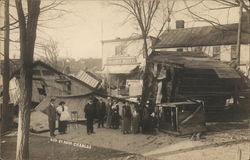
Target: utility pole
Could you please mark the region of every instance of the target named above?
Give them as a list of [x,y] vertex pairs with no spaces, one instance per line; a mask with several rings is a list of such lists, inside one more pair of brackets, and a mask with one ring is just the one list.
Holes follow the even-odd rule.
[[243,10],[242,12],[243,7],[243,3],[240,1],[238,2],[240,3],[239,10],[239,21],[238,26],[237,41],[237,65],[239,68],[240,64],[240,54],[241,40],[242,23],[242,18]]
[[3,132],[7,131],[9,126],[8,126],[11,114],[9,106],[9,80],[10,76],[9,69],[10,71],[9,62],[9,34],[10,30],[9,23],[9,0],[5,0],[4,7],[5,8],[4,15],[5,19],[4,20],[4,24],[5,28],[4,33],[4,58],[3,77],[3,98],[2,115],[1,114],[2,120],[2,125],[1,132]]

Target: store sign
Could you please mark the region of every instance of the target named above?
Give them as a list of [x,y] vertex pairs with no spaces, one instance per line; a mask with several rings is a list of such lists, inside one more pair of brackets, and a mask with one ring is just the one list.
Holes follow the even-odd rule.
[[128,85],[129,91],[129,96],[135,96],[142,95],[142,91],[143,81],[141,80],[127,80],[126,83],[127,87]]
[[108,57],[107,60],[107,65],[116,65],[131,64],[136,64],[137,62],[137,61],[136,57],[127,57],[121,56],[123,57],[118,56],[120,57]]

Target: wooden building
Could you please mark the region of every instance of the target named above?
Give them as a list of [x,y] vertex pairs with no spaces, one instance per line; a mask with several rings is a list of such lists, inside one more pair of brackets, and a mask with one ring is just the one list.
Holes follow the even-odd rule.
[[218,109],[222,109],[226,102],[226,100],[237,95],[237,93],[241,86],[241,77],[236,70],[232,68],[228,65],[214,59],[202,53],[185,52],[167,51],[155,51],[150,55],[149,60],[156,80],[156,84],[151,85],[157,88],[157,94],[151,94],[151,98],[155,99],[156,103],[175,102],[183,101],[187,99],[195,99],[204,101],[206,110]]
[[[33,72],[32,93],[32,101],[34,104],[34,106],[41,102],[45,97],[50,96],[60,96],[75,95],[79,95],[91,93],[97,89],[95,88],[81,80],[71,76],[65,74],[57,70],[45,63],[41,61],[35,61],[33,64]],[[19,77],[20,79],[19,73],[20,69],[15,69],[12,74],[12,78],[10,81],[10,99],[12,103],[17,104],[19,99]]]
[[[204,26],[196,27],[184,28],[185,24],[184,20],[177,20],[176,23],[176,29],[166,30],[159,38],[159,40],[156,45],[153,46],[156,51],[182,51],[203,52],[207,55],[216,59],[223,62],[231,63],[237,59],[237,55],[236,50],[238,27],[238,23],[217,25]],[[246,77],[250,78],[250,26],[250,14],[246,12],[243,12],[242,21],[240,48],[240,62],[239,67]]]
[[[145,57],[143,53],[143,40],[142,36],[134,36],[127,38],[118,38],[110,40],[102,40],[102,51],[103,69],[102,73],[106,81],[107,91],[109,95],[123,97],[133,97],[141,95],[142,87],[142,69],[145,65]],[[149,36],[147,39],[149,50],[151,50],[151,47],[155,41],[154,37]]]

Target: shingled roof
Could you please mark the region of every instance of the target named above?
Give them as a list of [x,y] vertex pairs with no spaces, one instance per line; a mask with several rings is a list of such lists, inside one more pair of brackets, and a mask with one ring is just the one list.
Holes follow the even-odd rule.
[[[237,43],[237,37],[238,23],[233,23],[235,24],[231,24],[216,26],[207,26],[201,27],[185,28],[181,28],[168,31],[166,31],[160,36],[160,40],[154,47],[155,49],[166,48],[188,47],[205,46],[227,45],[232,45]],[[250,42],[250,28],[247,23],[243,23],[242,28],[242,34],[241,43],[244,44],[249,44]]]

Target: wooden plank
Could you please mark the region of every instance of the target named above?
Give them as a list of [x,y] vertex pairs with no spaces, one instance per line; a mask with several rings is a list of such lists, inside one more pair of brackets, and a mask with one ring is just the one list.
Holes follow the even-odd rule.
[[158,129],[161,131],[165,133],[166,133],[178,136],[181,135],[179,132],[171,131],[164,129]]
[[177,106],[176,109],[176,131],[179,132],[179,118],[178,114],[180,114],[178,112],[179,110]]

